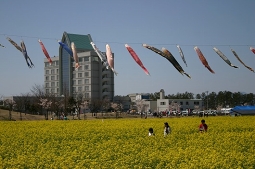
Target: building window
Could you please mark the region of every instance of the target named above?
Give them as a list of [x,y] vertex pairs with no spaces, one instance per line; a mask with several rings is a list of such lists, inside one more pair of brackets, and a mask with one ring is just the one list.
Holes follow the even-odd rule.
[[99,57],[97,56],[95,57],[93,57],[92,60],[93,61],[99,62]]
[[83,58],[79,58],[79,62],[83,62]]
[[49,87],[49,83],[46,83],[45,86],[48,87]]
[[55,76],[51,76],[51,80],[55,80]]
[[49,70],[46,70],[46,74],[49,74]]
[[59,64],[59,61],[56,61],[56,66],[60,65]]
[[85,98],[89,98],[89,93],[85,93]]
[[89,72],[85,72],[85,77],[88,77],[89,76]]
[[186,105],[189,105],[189,102],[186,102]]
[[45,64],[45,67],[48,67],[49,65],[49,63],[47,61]]
[[[89,79],[85,79],[85,84],[89,84]],[[85,72],[85,74],[86,74],[86,73]]]
[[51,74],[55,74],[55,70],[53,68],[51,71]]
[[88,70],[89,69],[89,65],[85,65],[85,68],[83,69]]
[[57,94],[59,92],[59,88],[57,88]]
[[57,80],[59,80],[59,75],[57,75]]
[[78,73],[78,78],[82,77],[82,73]]
[[165,102],[160,102],[160,105],[165,105]]
[[53,89],[51,89],[51,93],[55,93],[55,90]]
[[73,85],[76,85],[76,80],[73,80]]
[[82,69],[82,65],[80,65],[78,69],[78,71],[81,71]]
[[59,87],[59,82],[57,82],[57,87]]
[[55,82],[51,82],[51,87],[55,87]]
[[180,102],[180,105],[183,105],[183,102]]
[[49,76],[47,76],[45,78],[47,82],[49,80]]
[[89,86],[85,86],[85,91],[89,91]]
[[78,92],[81,92],[82,91],[82,87],[80,87],[82,86],[78,87]]
[[46,89],[46,93],[49,93],[49,89]]
[[85,57],[84,60],[85,61],[89,61],[89,57]]
[[73,92],[76,92],[76,87],[73,87]]
[[59,69],[56,69],[56,73],[58,74],[59,73]]
[[194,105],[199,105],[199,102],[194,102]]
[[81,85],[82,84],[82,80],[78,80],[78,85]]

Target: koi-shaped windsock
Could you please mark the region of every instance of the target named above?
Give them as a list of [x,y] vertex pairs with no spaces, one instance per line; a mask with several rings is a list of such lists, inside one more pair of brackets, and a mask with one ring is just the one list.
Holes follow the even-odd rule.
[[225,62],[230,66],[236,68],[238,68],[238,66],[233,65],[227,57],[218,49],[214,47],[213,49]]
[[109,45],[110,44],[106,44],[106,53],[107,61],[111,69],[115,74],[115,75],[119,74],[114,70],[114,60],[111,49]]
[[79,62],[78,55],[77,54],[76,47],[74,43],[75,42],[71,42],[71,47],[73,55],[73,56],[75,63],[75,68],[76,70],[80,67]]
[[202,63],[211,73],[215,73],[211,68],[208,63],[206,59],[200,49],[196,46],[195,45],[194,49],[196,52],[199,58]]
[[150,75],[148,71],[144,66],[142,62],[138,56],[132,48],[127,44],[125,44],[125,46],[128,51],[137,64],[142,68],[147,75]]
[[43,52],[50,64],[51,66],[52,62],[52,61],[44,45],[40,39],[38,41],[41,47]]
[[103,64],[106,68],[107,70],[109,67],[109,65],[107,61],[106,57],[97,47],[94,42],[92,42],[90,43],[94,50],[97,54]]

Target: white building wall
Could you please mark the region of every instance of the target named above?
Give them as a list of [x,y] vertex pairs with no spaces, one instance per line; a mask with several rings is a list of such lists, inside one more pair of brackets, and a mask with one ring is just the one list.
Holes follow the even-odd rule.
[[51,58],[52,62],[52,64],[51,65],[45,57],[44,62],[44,80],[45,92],[48,93],[53,93],[57,95],[58,95],[59,91],[59,57],[57,56]]
[[[192,110],[198,107],[200,111],[201,110],[203,109],[203,103],[202,99],[157,99],[157,110],[160,111],[164,111],[175,110],[179,111],[186,110]],[[172,106],[173,105],[175,106]]]

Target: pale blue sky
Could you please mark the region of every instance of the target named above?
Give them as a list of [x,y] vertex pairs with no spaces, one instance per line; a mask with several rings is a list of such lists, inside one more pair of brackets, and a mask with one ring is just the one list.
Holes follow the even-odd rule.
[[[105,46],[108,42],[115,54],[115,69],[119,74],[115,78],[115,95],[126,95],[132,93],[150,93],[159,92],[160,89],[164,89],[166,94],[174,94],[187,91],[196,94],[206,91],[213,92],[225,91],[255,93],[255,74],[247,69],[235,58],[230,49],[233,48],[245,64],[255,69],[255,56],[249,49],[250,45],[255,47],[255,0],[249,0],[156,0],[131,0],[127,1],[121,0],[76,0],[72,1],[62,0],[46,0],[42,1],[30,0],[1,0],[0,9],[0,43],[7,48],[0,48],[0,96],[16,95],[29,92],[33,84],[44,84],[44,66],[43,61],[45,57],[38,42],[39,37],[51,56],[57,56],[59,51],[57,40],[61,38],[64,31],[76,34],[90,34],[100,50],[105,51]],[[168,49],[187,73],[191,75],[192,79],[181,75],[166,59],[147,49],[142,47],[142,42],[151,45],[160,49],[164,47]],[[19,44],[21,40],[25,42],[29,56],[35,64],[35,68],[29,69],[26,64],[23,55],[6,40],[7,36]],[[147,76],[135,62],[124,46],[125,42],[130,45],[136,52],[151,75]],[[197,45],[200,48],[215,74],[210,73],[202,64],[193,48]],[[229,59],[235,65],[239,66],[238,70],[227,65],[213,50],[213,46],[219,48]],[[183,51],[188,67],[183,63],[175,44],[179,44]]]

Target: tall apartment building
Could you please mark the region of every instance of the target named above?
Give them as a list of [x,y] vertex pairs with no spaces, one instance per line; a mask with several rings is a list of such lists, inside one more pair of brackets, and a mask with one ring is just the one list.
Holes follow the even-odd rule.
[[60,96],[63,95],[70,95],[75,97],[78,94],[83,94],[84,98],[91,99],[103,99],[107,98],[112,101],[114,96],[114,73],[110,69],[106,69],[102,64],[101,60],[93,49],[90,43],[91,38],[90,35],[84,35],[72,34],[64,32],[62,38],[62,42],[67,44],[71,50],[71,42],[74,42],[77,50],[79,61],[80,67],[75,71],[74,64],[74,60],[65,49],[60,46],[59,49],[59,57],[53,57],[53,64],[50,66],[46,58],[44,61],[45,63],[45,91],[48,92],[54,93]]
[[59,57],[57,56],[51,58],[52,62],[51,66],[46,58],[45,60],[44,58],[44,66],[45,64],[44,71],[44,82],[45,92],[48,93],[52,93],[58,95],[59,95]]

